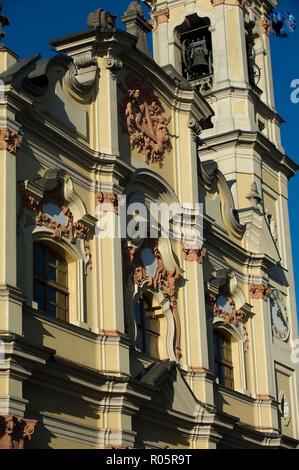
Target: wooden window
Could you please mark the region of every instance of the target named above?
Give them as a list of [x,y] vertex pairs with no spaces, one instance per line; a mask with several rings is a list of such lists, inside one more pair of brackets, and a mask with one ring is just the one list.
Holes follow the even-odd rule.
[[234,388],[233,371],[231,340],[229,336],[224,334],[219,331],[214,331],[214,351],[215,371],[216,377],[218,377],[220,384],[228,388],[232,389]]
[[161,306],[153,307],[152,304],[152,299],[150,295],[144,294],[142,298],[135,304],[135,316],[137,327],[137,345],[138,349],[142,352],[150,355],[157,358],[158,354],[159,327],[159,320],[155,318],[155,310],[160,310]]
[[34,245],[34,300],[37,302],[39,310],[57,318],[68,321],[69,305],[68,278],[68,268],[67,263],[63,257],[45,244],[38,243]]

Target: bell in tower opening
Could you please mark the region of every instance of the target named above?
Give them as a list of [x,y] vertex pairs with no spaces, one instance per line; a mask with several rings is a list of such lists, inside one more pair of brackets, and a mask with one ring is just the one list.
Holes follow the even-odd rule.
[[200,18],[196,15],[192,15],[187,17],[183,24],[179,28],[178,32],[181,44],[182,56],[182,74],[191,84],[197,86],[200,92],[204,94],[210,91],[213,85],[213,60],[211,34],[209,30],[210,22],[208,18]]

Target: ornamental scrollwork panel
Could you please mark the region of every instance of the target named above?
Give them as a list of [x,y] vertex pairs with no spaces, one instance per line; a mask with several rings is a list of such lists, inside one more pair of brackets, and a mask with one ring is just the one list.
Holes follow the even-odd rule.
[[122,84],[118,85],[124,95],[120,104],[120,111],[121,123],[123,130],[129,135],[131,151],[136,148],[138,153],[142,153],[145,163],[157,163],[161,169],[165,154],[169,152],[171,147],[168,129],[169,120],[163,116],[163,107],[158,96],[148,83],[148,79],[141,80],[130,73]]
[[[181,327],[177,304],[177,291],[180,274],[174,266],[171,270],[167,270],[164,264],[162,255],[159,249],[157,240],[149,239],[145,239],[140,247],[128,246],[123,246],[123,269],[125,290],[127,288],[130,281],[137,286],[141,286],[146,282],[148,287],[161,291],[164,297],[169,301],[173,316],[175,327],[175,356],[178,361],[181,356]],[[151,250],[156,261],[155,274],[152,276],[147,273],[142,257],[142,251],[147,248]]]
[[[21,201],[18,219],[22,221],[26,209],[34,214],[34,222],[36,226],[47,226],[52,232],[51,238],[59,240],[63,237],[67,238],[70,243],[75,244],[78,238],[83,241],[84,248],[87,261],[86,263],[86,267],[92,268],[91,252],[88,239],[90,230],[88,226],[81,222],[75,222],[74,217],[72,212],[65,202],[63,195],[63,190],[61,181],[59,181],[55,187],[45,192],[41,199],[27,192],[23,193]],[[60,217],[65,221],[62,222],[55,220],[54,216],[50,215],[47,211],[47,206],[52,205],[53,208],[57,208],[60,213]]]
[[[209,310],[211,314],[214,318],[220,318],[224,321],[224,325],[228,325],[232,324],[237,328],[240,324],[242,329],[243,335],[245,339],[246,350],[248,350],[249,344],[248,334],[247,330],[246,323],[248,319],[248,313],[243,311],[241,308],[239,309],[236,308],[236,304],[234,300],[231,296],[229,287],[228,283],[219,288],[219,293],[217,294],[206,292],[206,304],[210,307]],[[226,305],[223,305],[224,301],[226,302]]]

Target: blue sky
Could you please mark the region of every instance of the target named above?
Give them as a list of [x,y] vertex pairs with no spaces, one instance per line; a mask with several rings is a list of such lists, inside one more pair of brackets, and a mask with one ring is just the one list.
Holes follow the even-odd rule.
[[[123,28],[120,18],[129,4],[129,0],[114,1],[102,0],[89,0],[84,2],[77,0],[53,0],[49,2],[38,0],[4,0],[3,11],[10,19],[11,25],[5,29],[6,35],[3,42],[12,50],[22,57],[30,56],[40,52],[44,58],[53,54],[48,45],[49,40],[81,30],[87,29],[87,17],[90,12],[100,7],[108,10],[118,15],[117,26]],[[282,127],[282,143],[288,156],[299,164],[299,157],[297,149],[297,139],[299,132],[299,104],[293,104],[290,99],[291,91],[290,83],[295,79],[299,79],[299,63],[298,59],[299,37],[299,2],[295,0],[280,0],[280,9],[292,12],[298,20],[298,31],[285,40],[271,36],[271,47],[276,106],[279,113],[287,122]],[[297,303],[299,307],[299,247],[296,243],[296,233],[299,228],[299,218],[297,214],[298,199],[297,194],[297,187],[299,183],[299,173],[289,182],[289,206],[294,262],[295,279],[297,288]]]
[[[292,91],[290,84],[295,79],[299,79],[299,63],[298,58],[299,36],[299,4],[298,0],[280,0],[280,9],[289,11],[294,14],[297,19],[297,31],[286,39],[281,39],[271,35],[271,50],[276,108],[279,114],[283,117],[286,123],[281,126],[282,144],[287,155],[299,164],[298,138],[299,132],[299,104],[294,104],[291,102],[290,95]],[[298,201],[297,189],[299,184],[299,172],[289,181],[289,208],[293,256],[297,303],[297,313],[299,313],[299,246],[297,243],[297,230],[299,230]]]

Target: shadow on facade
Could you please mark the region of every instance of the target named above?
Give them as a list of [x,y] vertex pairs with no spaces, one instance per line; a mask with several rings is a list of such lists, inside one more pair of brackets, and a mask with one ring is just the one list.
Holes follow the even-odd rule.
[[136,448],[146,448],[146,441],[151,442],[151,447],[166,448],[173,446],[184,448],[189,446],[188,440],[184,435],[179,428],[178,419],[174,417],[173,411],[181,412],[186,404],[183,397],[182,390],[185,386],[188,393],[192,393],[181,374],[176,363],[172,361],[167,360],[152,363],[149,367],[145,368],[135,379],[147,390],[147,394],[150,399],[144,400],[144,404],[141,404],[139,413],[133,417],[133,431],[137,433]]

